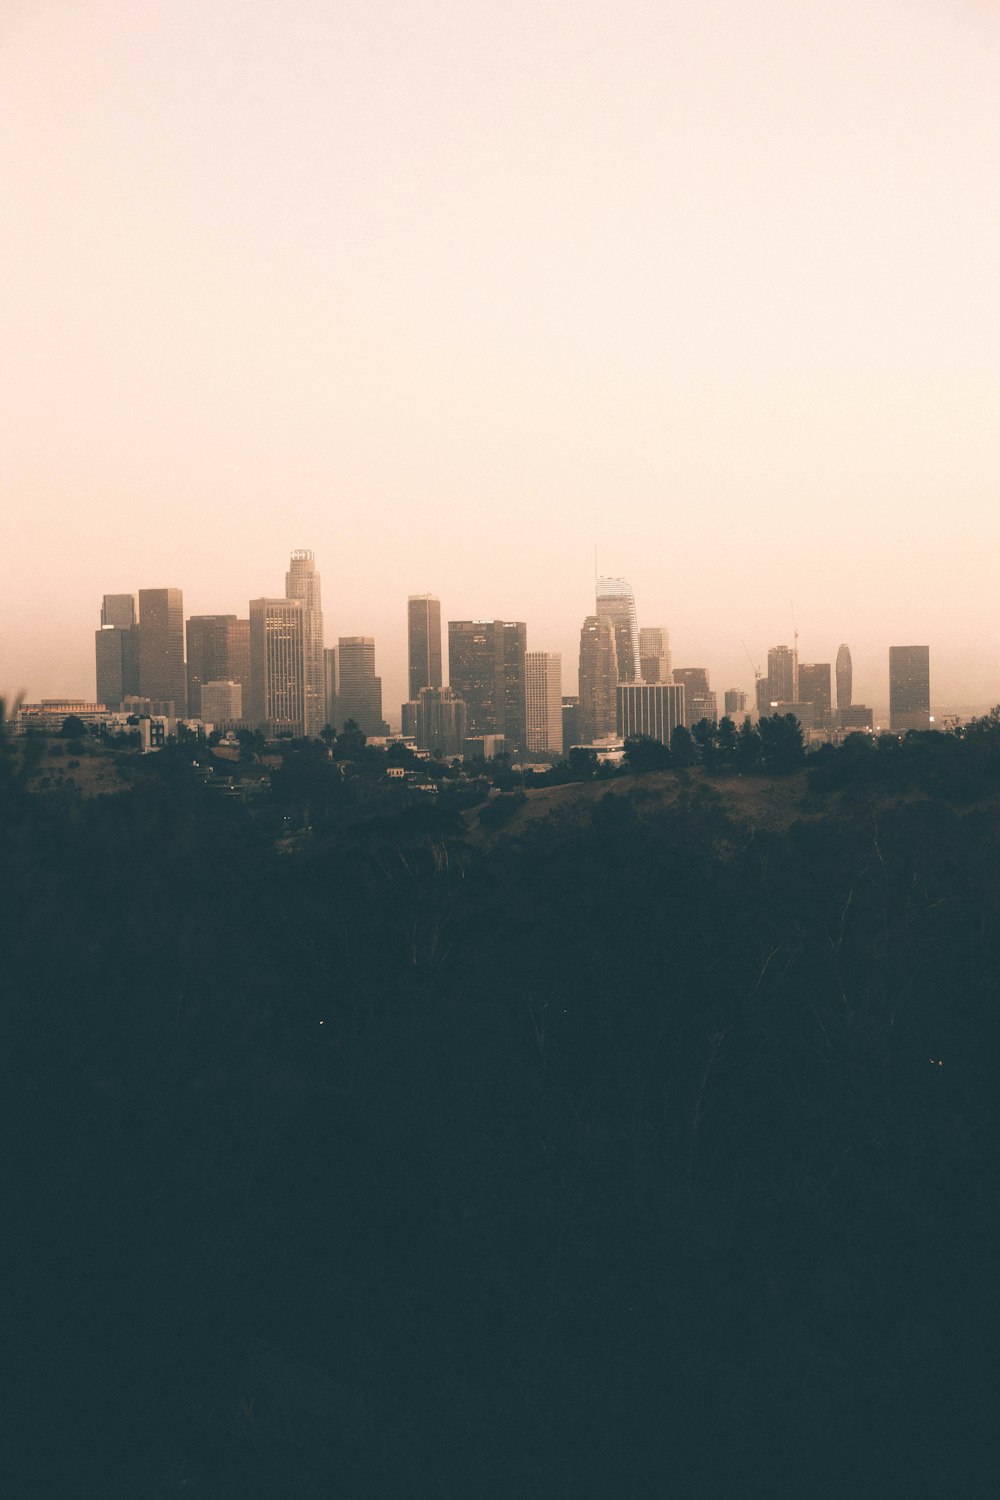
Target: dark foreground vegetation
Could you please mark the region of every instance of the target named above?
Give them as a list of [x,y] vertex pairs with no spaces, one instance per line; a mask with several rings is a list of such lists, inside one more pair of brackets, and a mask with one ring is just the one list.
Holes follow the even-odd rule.
[[[0,897],[4,919],[2,1034],[3,1204],[12,1263],[5,1340],[18,1387],[3,1416],[27,1462],[16,1495],[294,1497],[986,1495],[993,1492],[997,1332],[1000,837],[992,747],[864,748],[821,756],[788,784],[789,826],[771,831],[739,822],[699,770],[668,809],[609,792],[478,848],[465,835],[481,813],[436,800],[365,811],[331,796],[310,840],[285,853],[274,820],[211,793],[182,759],[165,756],[125,790],[88,801],[23,785],[24,760],[0,755]],[[305,794],[294,776],[274,792],[293,808]]]

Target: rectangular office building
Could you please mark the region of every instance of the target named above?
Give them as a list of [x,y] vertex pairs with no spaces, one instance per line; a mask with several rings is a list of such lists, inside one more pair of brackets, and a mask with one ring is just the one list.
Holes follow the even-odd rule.
[[674,728],[685,723],[685,688],[679,684],[618,683],[617,688],[617,732],[619,737],[646,736],[668,745]]

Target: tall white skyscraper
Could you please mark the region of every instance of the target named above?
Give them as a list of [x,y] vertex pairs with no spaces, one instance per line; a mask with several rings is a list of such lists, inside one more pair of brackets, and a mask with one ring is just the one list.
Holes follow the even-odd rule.
[[526,652],[525,661],[526,748],[530,751],[548,751],[559,755],[563,753],[561,656],[557,653],[539,652]]
[[614,631],[617,658],[618,680],[630,682],[639,680],[640,652],[635,601],[631,586],[625,579],[602,577],[597,580],[596,613],[598,617],[608,619]]
[[316,570],[313,552],[309,549],[296,549],[291,553],[290,566],[285,577],[286,599],[300,601],[304,608],[304,621],[306,665],[305,734],[316,738],[327,720],[320,574]]

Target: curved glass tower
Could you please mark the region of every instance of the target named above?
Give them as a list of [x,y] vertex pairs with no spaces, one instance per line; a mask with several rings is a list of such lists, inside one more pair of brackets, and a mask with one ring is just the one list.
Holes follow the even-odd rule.
[[621,578],[602,577],[597,579],[596,598],[596,615],[609,621],[614,632],[617,657],[618,680],[625,682],[640,681],[640,656],[636,609],[633,591],[629,583]]

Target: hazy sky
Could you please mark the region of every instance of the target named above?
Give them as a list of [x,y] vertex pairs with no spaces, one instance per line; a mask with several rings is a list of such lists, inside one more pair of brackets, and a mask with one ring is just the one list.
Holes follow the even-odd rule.
[[670,628],[675,665],[709,665],[714,687],[753,686],[750,663],[799,628],[802,660],[833,660],[841,639],[853,646],[856,698],[885,703],[889,643],[929,642],[935,703],[1000,701],[1000,311],[1000,6],[988,0],[223,0],[0,0],[0,692],[94,694],[93,636],[103,592],[180,585],[187,614],[245,610],[250,596],[281,592],[290,548],[312,546],[322,573],[326,635],[373,634],[390,717],[404,696],[406,594],[437,592],[445,616],[526,619],[529,648],[564,652],[564,690],[574,691],[580,620],[592,609],[594,562],[633,581],[641,622]]

